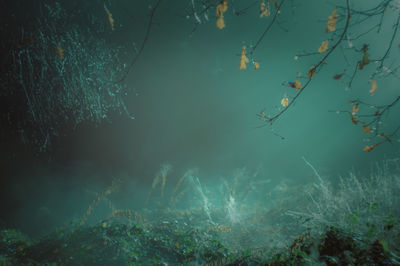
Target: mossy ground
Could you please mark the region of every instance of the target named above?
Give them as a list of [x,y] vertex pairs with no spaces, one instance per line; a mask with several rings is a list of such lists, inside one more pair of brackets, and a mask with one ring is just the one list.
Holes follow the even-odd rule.
[[[206,226],[195,226],[178,219],[171,219],[167,221],[144,224],[122,222],[109,219],[91,226],[69,225],[59,229],[39,239],[30,239],[17,230],[4,229],[0,231],[0,265],[316,265],[399,265],[398,257],[388,248],[386,242],[378,239],[362,239],[334,227],[330,227],[322,234],[314,236],[309,233],[302,234],[294,238],[291,244],[283,248],[269,249],[250,249],[242,250],[234,249],[220,239],[220,234]],[[235,234],[235,232],[226,230],[225,234]]]

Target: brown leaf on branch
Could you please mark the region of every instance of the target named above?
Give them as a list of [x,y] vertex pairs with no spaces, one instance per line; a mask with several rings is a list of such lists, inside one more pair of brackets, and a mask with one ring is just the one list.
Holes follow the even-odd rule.
[[280,7],[277,1],[273,0],[275,1],[273,1],[276,8],[278,11],[280,8]]
[[228,7],[227,2],[228,4],[228,0],[224,0],[218,4],[216,10],[217,20],[216,25],[219,29],[223,29],[225,26],[224,16],[223,14],[227,11]]
[[371,80],[371,89],[369,91],[370,95],[373,96],[375,92],[378,88],[377,89],[377,84],[375,80]]
[[337,80],[342,79],[340,78],[344,75],[342,74],[337,74],[333,76],[334,81],[335,80]]
[[363,56],[362,61],[359,61],[359,68],[361,71],[364,67],[365,66],[369,64],[370,62],[369,58],[370,54],[366,51],[368,51],[368,45],[366,44],[364,44],[362,49],[363,51]]
[[308,72],[307,75],[309,79],[310,77],[310,79],[314,77],[315,73],[315,66],[312,66]]
[[270,12],[268,8],[267,8],[261,13],[260,17],[266,17],[270,16]]
[[329,42],[327,39],[326,41],[322,42],[322,43],[318,50],[319,53],[323,53],[327,51],[328,50]]
[[223,17],[223,14],[227,11],[228,7],[228,0],[224,0],[222,1],[217,5],[216,12],[218,18]]
[[353,124],[356,125],[358,124],[358,122],[354,115],[351,114],[351,119]]
[[330,32],[334,32],[336,29],[337,17],[338,17],[337,13],[337,9],[335,8],[329,17],[326,28],[325,27],[325,32],[332,31]]
[[257,70],[260,68],[260,64],[258,62],[254,62],[254,69]]
[[295,85],[296,90],[300,90],[302,86],[301,87],[301,83],[298,78],[296,78]]
[[239,68],[240,70],[245,69],[247,68],[246,64],[250,61],[249,60],[246,56],[246,46],[242,46],[240,61]]
[[355,104],[354,106],[353,104],[352,111],[352,115],[358,114],[357,113],[359,109],[359,104]]
[[287,107],[289,103],[289,100],[287,96],[285,95],[287,94],[285,94],[281,101],[281,105],[284,107]]
[[375,147],[375,145],[366,145],[363,150],[365,151],[363,152],[367,152],[367,153],[374,149]]
[[260,17],[268,17],[270,14],[269,8],[267,6],[266,8],[265,0],[263,0],[260,5]]
[[381,135],[381,137],[386,139],[388,142],[392,143],[392,141],[388,136],[387,137],[385,133],[381,133],[380,137]]
[[261,4],[260,2],[260,12],[263,12],[266,8],[265,0],[262,0]]
[[365,127],[364,125],[362,129],[366,134],[370,134],[370,130],[369,126],[365,125]]
[[222,29],[225,28],[225,22],[223,17],[219,18],[217,18],[217,20],[216,25],[218,29]]

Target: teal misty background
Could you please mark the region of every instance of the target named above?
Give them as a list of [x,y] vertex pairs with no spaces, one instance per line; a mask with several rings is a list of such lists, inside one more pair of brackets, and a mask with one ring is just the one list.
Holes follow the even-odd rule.
[[[284,93],[292,94],[291,88],[281,86],[282,82],[294,80],[299,71],[304,76],[311,65],[319,60],[320,55],[293,60],[295,55],[304,51],[316,51],[321,42],[328,37],[323,31],[326,19],[332,9],[331,4],[301,3],[286,3],[287,12],[281,12],[282,28],[287,28],[290,32],[285,32],[277,26],[270,31],[257,49],[254,58],[262,66],[256,72],[251,65],[244,72],[238,69],[241,46],[254,44],[268,24],[270,18],[260,19],[255,8],[240,16],[233,15],[231,8],[226,15],[226,28],[218,31],[213,18],[208,22],[202,17],[203,24],[198,25],[196,31],[190,34],[193,28],[193,18],[185,19],[180,16],[189,3],[177,3],[161,5],[149,42],[140,60],[131,73],[127,82],[139,92],[128,104],[137,119],[130,123],[116,121],[109,135],[100,132],[98,141],[108,146],[95,145],[91,136],[80,138],[80,147],[89,152],[93,146],[97,146],[96,156],[118,158],[130,165],[140,160],[147,164],[168,161],[180,168],[195,166],[212,172],[239,166],[255,166],[262,163],[272,175],[301,180],[308,171],[300,157],[304,156],[329,173],[347,171],[352,167],[362,170],[374,161],[395,155],[398,151],[398,145],[384,145],[371,154],[364,153],[362,149],[367,143],[368,136],[357,127],[353,126],[347,114],[338,115],[328,111],[349,110],[348,100],[356,98],[382,103],[390,101],[396,93],[396,80],[379,81],[380,89],[373,98],[368,93],[370,86],[367,71],[359,76],[350,90],[346,91],[346,86],[333,79],[333,75],[349,68],[339,50],[329,59],[328,64],[313,81],[296,104],[272,128],[287,139],[283,140],[269,132],[269,127],[257,129],[262,124],[255,115],[265,108],[265,113],[276,113]],[[398,118],[394,111],[385,123],[390,130],[397,126]],[[385,50],[386,42],[371,41],[372,50]],[[124,31],[134,34],[135,30],[126,24]],[[398,57],[398,49],[392,49],[391,59]],[[139,33],[145,21],[135,23]],[[349,61],[360,60],[350,54]],[[388,34],[383,37],[389,38],[390,27],[385,27]],[[244,3],[234,3],[238,10]]]
[[[128,111],[136,118],[132,120],[125,115],[110,115],[111,121],[94,127],[84,123],[78,126],[75,131],[62,134],[55,141],[52,151],[38,155],[28,147],[13,149],[13,145],[5,144],[3,186],[8,188],[3,197],[4,220],[34,232],[41,227],[42,217],[51,226],[59,225],[68,218],[83,213],[97,192],[110,185],[113,179],[121,178],[127,182],[113,200],[123,206],[138,208],[142,207],[155,175],[162,164],[168,163],[173,167],[166,187],[172,190],[175,184],[187,169],[198,168],[201,182],[213,185],[222,177],[226,177],[239,168],[253,172],[260,168],[265,179],[271,179],[271,187],[282,182],[300,185],[316,181],[314,174],[303,158],[310,162],[320,174],[335,183],[350,171],[368,176],[373,165],[385,159],[399,158],[399,136],[393,138],[393,143],[386,143],[367,154],[362,148],[380,139],[365,134],[360,127],[352,124],[348,114],[337,114],[336,110],[351,110],[348,100],[359,99],[376,104],[386,104],[399,94],[398,78],[377,78],[379,88],[374,97],[369,95],[371,68],[359,73],[349,89],[333,76],[353,66],[360,58],[360,54],[349,51],[346,40],[327,60],[327,64],[315,77],[294,105],[271,126],[257,128],[263,124],[256,115],[265,108],[265,114],[275,114],[281,108],[280,102],[284,94],[293,96],[295,90],[281,83],[295,80],[296,76],[305,76],[311,66],[320,60],[321,55],[294,58],[299,54],[316,51],[329,34],[323,32],[328,17],[337,3],[345,5],[345,1],[286,1],[279,18],[279,25],[274,25],[261,42],[251,58],[260,63],[260,69],[255,70],[250,62],[247,70],[239,70],[240,52],[243,45],[250,47],[256,43],[272,18],[259,18],[258,3],[239,16],[234,13],[252,4],[247,1],[230,1],[225,17],[226,28],[219,30],[215,25],[215,9],[210,10],[207,20],[203,14],[199,25],[193,16],[186,17],[192,8],[192,1],[162,1],[155,15],[149,38],[141,55],[124,82],[131,91],[124,98]],[[115,31],[103,34],[109,47],[132,42],[139,48],[144,38],[153,1],[121,1],[105,1],[115,21]],[[364,43],[370,44],[371,58],[380,57],[387,47],[396,15],[392,11],[384,20],[379,38],[363,38],[353,43],[359,47]],[[59,1],[69,12],[91,12],[104,19],[104,28],[109,27],[103,2],[93,0],[82,4],[78,1]],[[400,106],[395,106],[381,125],[391,133],[399,124]],[[40,14],[40,5],[32,4],[32,14],[14,14],[21,22],[33,20]],[[399,59],[398,37],[388,59],[389,65]],[[124,58],[128,63],[136,54],[131,45]],[[376,1],[356,1],[358,6],[371,7]],[[5,3],[13,13],[23,5]],[[345,24],[342,20],[337,26],[341,30]],[[271,130],[283,136],[284,140],[273,134]],[[74,21],[84,29],[85,24]],[[100,210],[96,219],[104,215]]]

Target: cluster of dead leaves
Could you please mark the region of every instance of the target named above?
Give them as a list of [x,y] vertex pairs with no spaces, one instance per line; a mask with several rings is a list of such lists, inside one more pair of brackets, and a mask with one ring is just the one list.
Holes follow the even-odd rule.
[[261,4],[260,2],[260,17],[262,18],[269,17],[271,13],[270,11],[269,2],[273,3],[274,4],[276,9],[277,9],[278,15],[280,14],[280,7],[276,0],[269,0],[268,4],[265,3],[265,0],[262,0]]
[[372,145],[366,145],[363,150],[368,153],[369,152],[373,150],[374,148],[383,143],[386,141],[390,142],[391,144],[392,142],[392,141],[385,133],[381,133],[379,136],[384,139],[386,140],[379,142],[378,142]]
[[[365,124],[365,123],[361,121],[359,121],[357,120],[356,115],[358,113],[360,106],[359,108],[359,103],[358,103],[354,101],[349,101],[349,105],[350,104],[354,105],[352,106],[352,110],[350,116],[351,114],[351,120],[354,125],[358,125],[359,122],[361,122],[364,126]],[[370,131],[365,129],[366,130],[362,129],[367,133],[366,131],[368,131],[368,135]]]
[[260,5],[260,17],[266,17],[270,16],[270,11],[269,7],[266,6],[265,0],[262,0],[261,4]]
[[[247,63],[249,63],[249,60],[247,56],[246,55],[246,46],[244,45],[243,44],[240,56],[240,60],[239,67],[240,70],[244,70],[247,69]],[[254,69],[257,70],[260,68],[260,63],[253,60],[252,59],[253,66],[254,64]]]
[[224,13],[227,11],[228,7],[228,0],[222,0],[217,6],[216,11],[217,19],[216,26],[220,29],[226,28],[225,27]]
[[[337,9],[335,8],[329,17],[326,28],[325,27],[325,32],[332,31],[330,32],[334,32],[336,29],[337,17],[338,17],[337,13]],[[329,40],[324,40],[318,50],[319,53],[323,53],[327,51],[329,47]]]
[[337,8],[336,8],[332,11],[331,15],[328,20],[327,25],[325,29],[325,32],[332,31],[330,32],[334,32],[336,30],[337,16],[338,18],[337,12]]
[[[358,113],[359,109],[359,103],[356,101],[349,101],[349,104],[353,105],[351,115],[350,113],[351,119],[353,124],[358,125],[359,122],[362,126],[362,131],[368,135],[371,134],[371,130],[368,124],[362,121],[358,120],[357,121],[356,114]],[[363,152],[369,152],[373,150],[376,147],[386,141],[391,142],[393,141],[384,133],[382,133],[378,136],[385,139],[385,141],[382,141],[372,145],[366,145],[363,150],[365,151]],[[379,114],[378,110],[375,114],[375,115],[379,115]]]

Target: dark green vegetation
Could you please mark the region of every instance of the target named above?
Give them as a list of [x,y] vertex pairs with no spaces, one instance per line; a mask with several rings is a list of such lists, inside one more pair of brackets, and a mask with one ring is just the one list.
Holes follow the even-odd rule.
[[176,221],[144,226],[136,224],[131,225],[109,221],[103,221],[102,223],[88,227],[66,227],[58,230],[38,240],[32,241],[16,230],[1,230],[0,250],[1,254],[0,261],[1,265],[168,265],[172,264],[215,265],[294,265],[324,262],[328,265],[366,265],[395,265],[399,263],[396,257],[388,248],[386,242],[378,240],[367,241],[345,233],[334,227],[327,228],[325,234],[316,238],[308,234],[298,235],[287,249],[278,249],[265,251],[247,250],[239,252],[228,248],[221,243],[214,231],[191,227],[184,223]]
[[[152,187],[147,196],[147,206],[134,211],[129,209],[117,209],[110,197],[122,187],[123,181],[114,183],[96,196],[82,216],[44,236],[31,239],[15,229],[0,229],[0,265],[317,265],[400,265],[400,246],[399,191],[400,181],[398,160],[387,160],[372,173],[370,178],[361,179],[352,174],[334,185],[322,178],[311,164],[304,159],[314,171],[318,182],[304,185],[295,185],[283,181],[278,184],[272,184],[256,171],[252,176],[244,169],[235,172],[233,179],[214,190],[201,183],[196,170],[189,169],[174,186],[168,187],[167,178],[173,172],[168,164],[163,165],[154,178]],[[112,212],[105,218],[99,219],[94,217],[101,207],[104,202]]]

